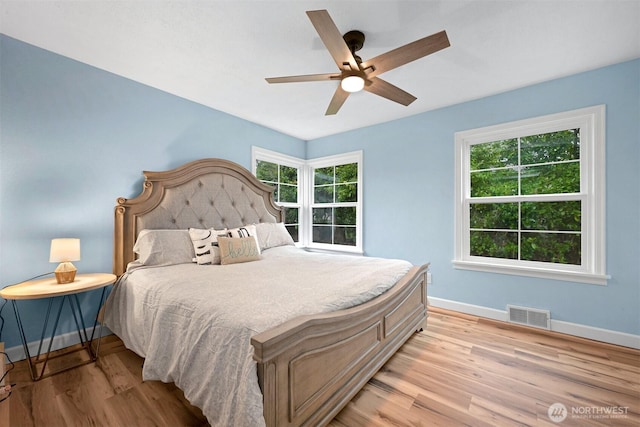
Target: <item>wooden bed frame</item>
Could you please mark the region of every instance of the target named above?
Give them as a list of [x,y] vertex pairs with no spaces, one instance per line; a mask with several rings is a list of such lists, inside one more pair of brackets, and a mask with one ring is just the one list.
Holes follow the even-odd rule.
[[[257,335],[251,339],[258,368],[258,377],[263,396],[265,421],[268,427],[327,425],[413,333],[425,327],[427,316],[426,272],[428,264],[414,267],[391,289],[375,299],[355,307],[326,314],[299,317]],[[125,272],[127,264],[136,258],[132,248],[141,229],[231,228],[257,222],[283,222],[284,212],[272,202],[273,188],[262,183],[240,165],[222,159],[203,159],[163,172],[144,172],[143,192],[132,199],[119,198],[115,207],[114,272],[118,276]]]

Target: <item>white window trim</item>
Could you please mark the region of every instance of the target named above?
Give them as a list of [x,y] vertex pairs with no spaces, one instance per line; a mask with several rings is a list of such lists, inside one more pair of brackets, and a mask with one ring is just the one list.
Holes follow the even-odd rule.
[[[258,159],[284,165],[298,168],[299,172],[298,176],[299,238],[297,245],[314,251],[329,252],[344,252],[354,254],[363,254],[362,218],[363,170],[363,151],[357,151],[308,160],[301,159],[258,147],[252,146],[252,173],[256,175],[256,163]],[[356,240],[356,246],[312,243],[312,224],[313,172],[313,168],[317,168],[358,162],[358,178]]]
[[[602,285],[607,285],[605,241],[605,163],[605,120],[606,110],[604,105],[600,105],[581,109],[477,129],[455,133],[455,218],[454,243],[455,251],[453,263],[455,268],[534,277]],[[568,129],[581,128],[581,188],[578,196],[583,200],[582,215],[582,262],[581,266],[471,256],[469,245],[469,212],[470,192],[469,147],[474,144],[495,141]]]

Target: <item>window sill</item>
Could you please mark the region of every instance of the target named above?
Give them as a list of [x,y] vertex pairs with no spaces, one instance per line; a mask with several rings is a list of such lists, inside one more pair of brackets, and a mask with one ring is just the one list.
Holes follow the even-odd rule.
[[576,282],[597,285],[607,285],[607,281],[611,276],[575,271],[566,271],[544,268],[521,266],[513,266],[473,261],[454,260],[452,263],[456,269],[472,270],[502,274],[507,274],[547,279]]
[[306,251],[311,252],[321,253],[336,254],[346,255],[363,256],[365,252],[355,249],[346,249],[328,248],[324,248],[314,247],[306,246],[308,247],[303,247]]

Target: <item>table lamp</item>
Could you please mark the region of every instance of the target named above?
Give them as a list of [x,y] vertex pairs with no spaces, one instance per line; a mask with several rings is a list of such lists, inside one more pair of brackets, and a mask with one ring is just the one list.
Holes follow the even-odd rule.
[[60,263],[54,271],[57,283],[62,284],[70,283],[74,281],[77,269],[72,263],[71,261],[80,261],[80,239],[74,238],[56,238],[51,240],[50,257],[50,262],[58,262]]

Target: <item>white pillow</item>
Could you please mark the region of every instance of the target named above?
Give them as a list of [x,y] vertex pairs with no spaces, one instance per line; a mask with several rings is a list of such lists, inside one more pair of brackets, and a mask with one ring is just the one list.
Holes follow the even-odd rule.
[[260,254],[260,247],[259,242],[257,236],[256,226],[252,224],[253,225],[248,225],[241,227],[228,230],[227,236],[230,237],[235,238],[252,237],[256,240],[256,244],[258,249],[258,254]]
[[212,228],[208,229],[200,229],[190,228],[188,232],[191,240],[197,264],[201,265],[210,264],[220,264],[220,253],[218,245],[217,237],[222,236],[227,236],[227,231],[225,230],[219,231]]
[[137,263],[144,265],[169,265],[193,262],[194,255],[194,251],[189,234],[186,230],[180,230],[166,229],[156,230],[144,229],[139,234],[133,249],[138,256]]
[[293,239],[283,223],[270,223],[267,222],[255,224],[260,250],[270,249],[269,248],[288,245],[296,245]]

